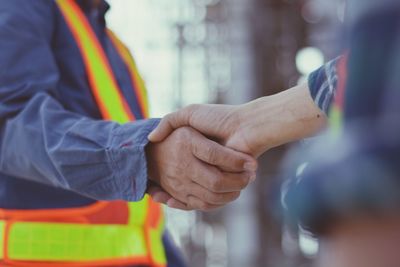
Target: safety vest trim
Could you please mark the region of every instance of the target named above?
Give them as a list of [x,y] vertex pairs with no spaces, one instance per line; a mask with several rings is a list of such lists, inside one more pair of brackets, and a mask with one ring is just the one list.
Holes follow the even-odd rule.
[[145,196],[144,200],[133,203],[120,202],[116,204],[127,205],[131,217],[126,224],[94,224],[89,221],[90,216],[106,208],[109,202],[97,202],[87,207],[82,208],[37,210],[37,212],[29,210],[0,210],[0,260],[6,264],[26,266],[29,261],[29,266],[54,266],[56,261],[58,266],[110,266],[114,264],[120,265],[124,263],[135,264],[143,264],[160,267],[165,266],[166,260],[162,240],[163,229],[162,211],[161,206],[151,200],[150,196]]
[[113,74],[109,63],[100,43],[83,13],[77,5],[74,0],[57,0],[60,10],[75,39],[85,64],[91,89],[104,119],[116,121],[120,123],[125,123],[135,119],[121,93]]
[[135,62],[129,50],[112,31],[108,29],[107,31],[108,35],[114,46],[120,54],[123,60],[129,71],[131,79],[132,84],[139,103],[140,110],[144,117],[149,117],[149,106],[148,102],[147,91],[143,80],[140,75]]

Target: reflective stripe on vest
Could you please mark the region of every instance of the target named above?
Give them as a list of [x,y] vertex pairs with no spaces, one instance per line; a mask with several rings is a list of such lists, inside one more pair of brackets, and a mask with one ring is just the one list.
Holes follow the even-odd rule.
[[[147,195],[141,202],[129,203],[120,201],[108,202],[97,202],[86,207],[43,210],[0,210],[0,262],[14,266],[97,266],[130,265],[147,265],[157,267],[166,267],[166,258],[162,240],[164,225],[162,208],[159,204],[152,201]],[[104,51],[85,16],[77,5],[74,0],[55,0],[80,50],[94,97],[104,119],[124,123],[134,120],[134,116],[122,95]],[[113,34],[109,33],[111,40],[130,72],[136,95],[143,115],[148,115],[144,85],[135,66],[133,59],[129,59],[130,55],[126,48]],[[96,215],[107,209],[118,207],[125,211],[127,219],[125,223],[96,222]],[[109,214],[108,218],[112,221],[113,214]]]
[[144,82],[139,73],[136,66],[134,59],[131,55],[129,50],[119,39],[112,31],[108,29],[107,32],[109,37],[113,44],[119,52],[123,60],[129,71],[131,78],[132,84],[136,94],[139,103],[140,110],[144,117],[149,117],[149,112],[147,92],[145,88]]
[[338,79],[337,90],[334,101],[332,104],[329,115],[329,120],[330,126],[334,135],[337,136],[341,133],[343,125],[343,114],[345,99],[345,95],[347,76],[347,63],[348,55],[344,55],[339,61],[337,65],[337,71]]
[[[96,214],[108,207],[110,202],[97,202],[89,206],[78,208],[43,210],[30,210],[26,211],[16,210],[0,210],[0,216],[8,220],[0,220],[0,258],[6,264],[14,266],[73,266],[109,266],[127,264],[140,264],[161,267],[166,266],[164,250],[161,238],[163,232],[161,207],[147,196],[143,200],[137,203],[129,203],[130,216],[127,224],[92,224],[85,222],[91,215]],[[79,220],[80,223],[65,223],[61,221],[67,219]],[[141,213],[136,211],[153,211]],[[115,209],[116,202],[112,202]]]
[[77,42],[78,47],[81,53],[87,72],[91,89],[104,119],[116,121],[120,123],[125,123],[134,119],[134,117],[121,93],[113,74],[109,63],[105,53],[101,45],[84,14],[74,0],[57,0],[58,5],[72,34]]

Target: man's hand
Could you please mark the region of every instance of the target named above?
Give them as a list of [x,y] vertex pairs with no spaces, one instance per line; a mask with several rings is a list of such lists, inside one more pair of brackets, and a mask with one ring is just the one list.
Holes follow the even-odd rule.
[[271,148],[288,142],[297,140],[314,135],[326,125],[326,117],[322,112],[314,103],[310,95],[307,83],[272,96],[264,97],[240,106],[220,105],[192,105],[170,114],[163,118],[160,124],[149,136],[149,140],[153,142],[159,142],[169,135],[173,130],[183,126],[189,126],[194,128],[209,137],[213,138],[222,144],[233,149],[258,157],[267,150]]
[[152,144],[147,147],[147,152],[149,175],[150,179],[154,185],[150,187],[149,192],[157,201],[165,203],[174,208],[187,209],[210,210],[224,205],[238,198],[241,190],[247,186],[249,182],[255,179],[255,173],[257,166],[257,161],[250,156],[240,152],[224,147],[217,143],[208,139],[194,129],[187,127],[182,127],[172,132],[164,141]]

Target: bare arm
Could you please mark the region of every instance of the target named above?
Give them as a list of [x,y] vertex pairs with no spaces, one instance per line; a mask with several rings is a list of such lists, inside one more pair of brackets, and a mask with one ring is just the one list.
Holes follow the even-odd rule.
[[215,138],[228,147],[256,156],[260,155],[269,149],[286,143],[315,135],[322,129],[326,127],[327,121],[326,115],[316,106],[311,97],[307,83],[297,86],[275,95],[260,98],[254,101],[239,106],[223,105],[192,105],[166,116],[159,125],[149,136],[150,141],[154,142],[158,142],[164,139],[175,129],[184,126],[189,126],[194,128],[206,135]]

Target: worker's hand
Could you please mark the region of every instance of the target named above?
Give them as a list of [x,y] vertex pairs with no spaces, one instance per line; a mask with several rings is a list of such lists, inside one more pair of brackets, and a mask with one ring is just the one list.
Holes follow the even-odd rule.
[[172,207],[189,210],[194,209],[203,210],[210,210],[224,205],[238,198],[241,190],[247,186],[249,182],[255,179],[255,173],[257,166],[256,160],[250,156],[225,147],[215,142],[208,139],[195,130],[189,127],[183,127],[176,130],[161,142],[150,144],[147,148],[147,152],[149,175],[150,179],[155,185],[150,186],[149,192],[155,200],[167,204]]
[[246,122],[243,116],[246,106],[199,104],[191,105],[169,114],[163,118],[158,126],[149,136],[149,140],[153,142],[157,142],[161,141],[169,135],[174,130],[183,126],[190,126],[207,136],[212,138],[223,145],[250,155],[257,156],[261,153],[260,148],[262,147],[257,147],[254,141],[250,139],[251,133],[248,127],[246,130]]
[[149,140],[153,142],[159,142],[168,136],[173,130],[183,126],[189,126],[194,128],[205,135],[228,147],[251,155],[257,157],[269,149],[288,142],[297,140],[314,135],[326,126],[326,117],[320,109],[316,106],[311,97],[307,83],[290,89],[278,94],[261,98],[243,105],[236,106],[228,105],[192,105],[170,114],[164,117],[157,128],[149,135]]

